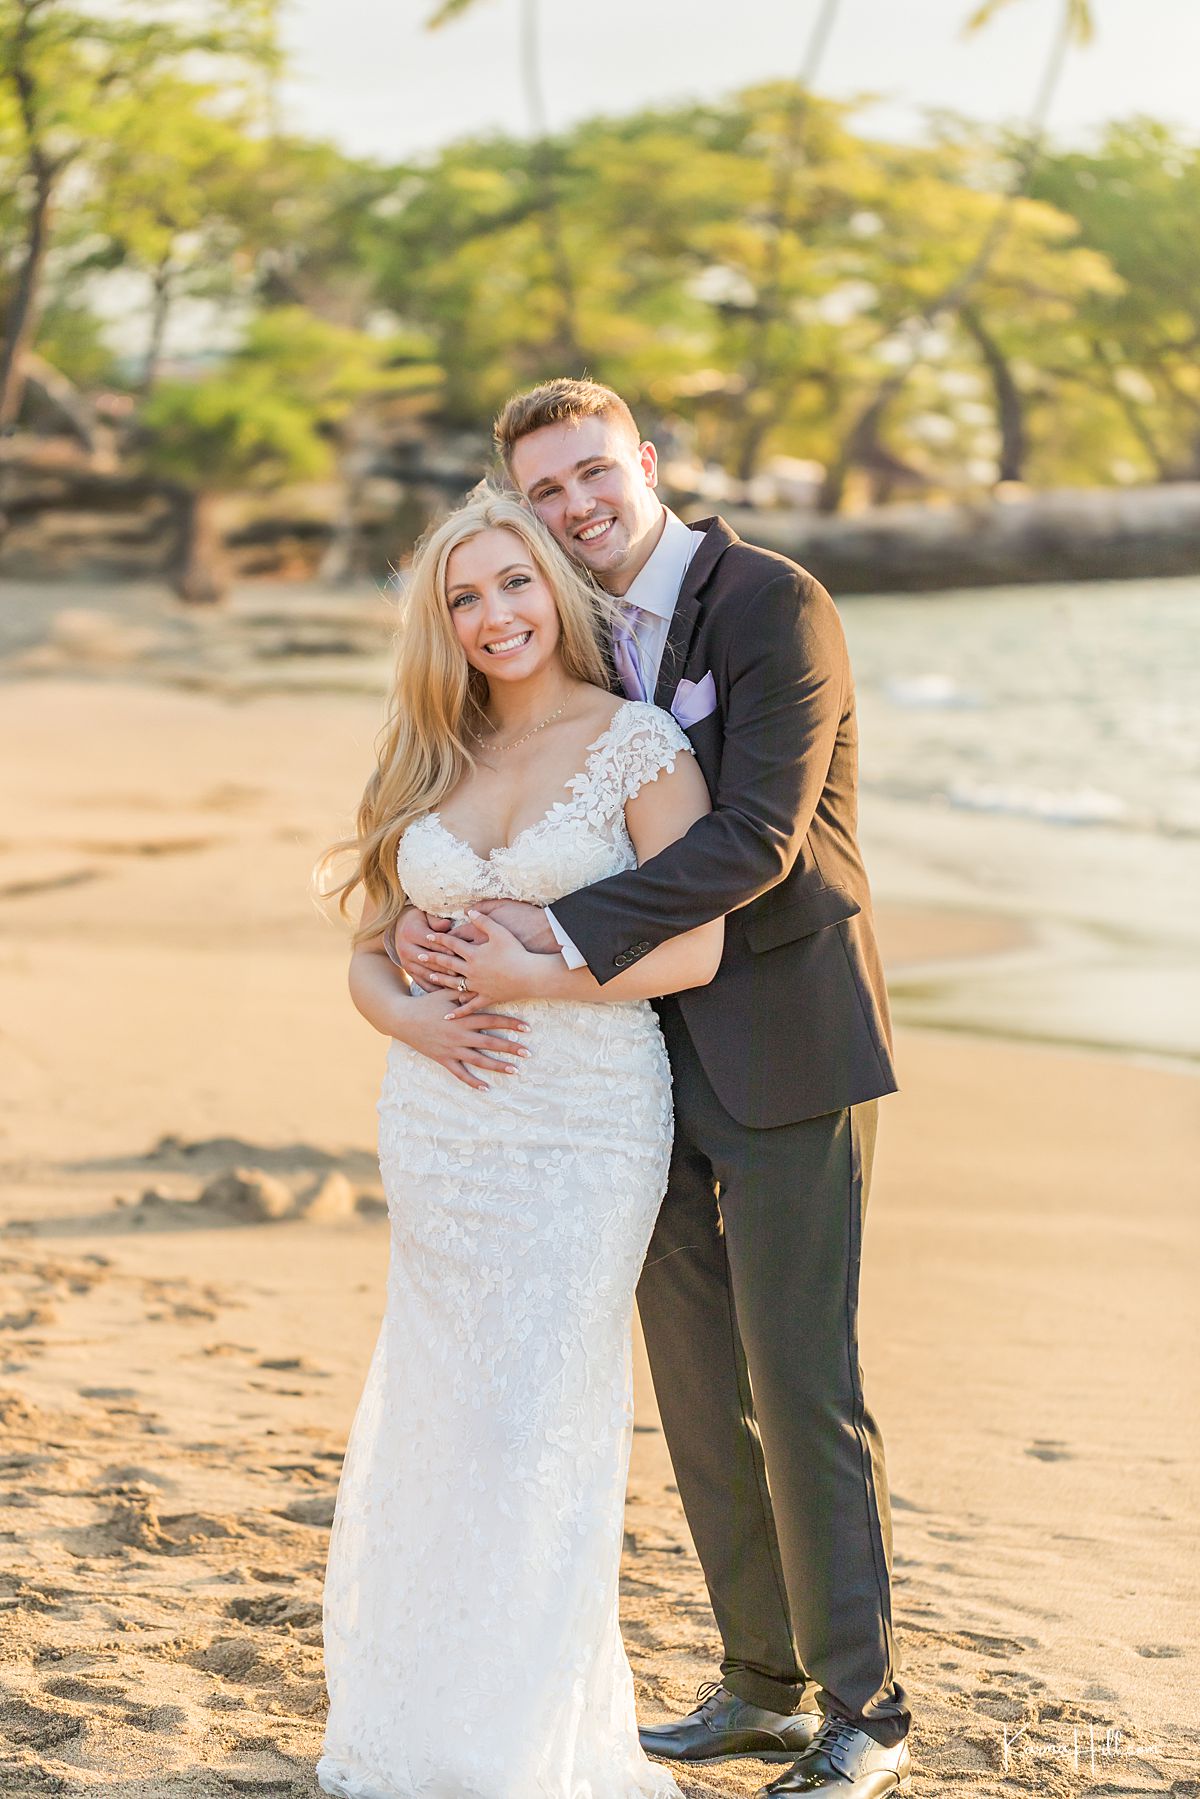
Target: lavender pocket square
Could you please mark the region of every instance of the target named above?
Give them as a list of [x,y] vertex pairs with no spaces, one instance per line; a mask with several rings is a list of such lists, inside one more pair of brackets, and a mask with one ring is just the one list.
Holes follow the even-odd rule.
[[706,672],[699,682],[681,679],[671,702],[670,711],[683,729],[691,728],[717,709],[717,697],[714,678],[711,672]]

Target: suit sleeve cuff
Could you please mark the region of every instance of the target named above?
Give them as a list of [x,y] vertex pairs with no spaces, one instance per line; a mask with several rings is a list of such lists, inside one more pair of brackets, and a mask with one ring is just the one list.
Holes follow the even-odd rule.
[[575,944],[559,924],[550,908],[544,908],[546,918],[558,944],[564,960],[568,968],[574,970],[586,967],[586,959],[579,951]]

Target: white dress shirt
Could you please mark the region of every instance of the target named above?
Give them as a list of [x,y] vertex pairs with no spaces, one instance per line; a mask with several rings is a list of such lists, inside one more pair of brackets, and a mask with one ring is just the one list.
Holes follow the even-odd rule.
[[[618,604],[641,609],[643,616],[637,631],[637,654],[649,697],[653,698],[675,606],[689,564],[702,540],[702,533],[692,531],[673,513],[664,507],[664,524],[658,543]],[[585,967],[585,959],[547,906],[545,914],[569,968]]]

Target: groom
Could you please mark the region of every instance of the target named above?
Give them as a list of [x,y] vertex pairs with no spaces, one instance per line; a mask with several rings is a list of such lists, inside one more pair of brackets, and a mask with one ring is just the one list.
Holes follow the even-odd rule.
[[[656,455],[617,393],[592,381],[560,379],[512,398],[496,420],[496,442],[508,473],[561,544],[620,604],[613,662],[624,693],[672,710],[687,733],[712,795],[713,811],[650,862],[566,896],[547,911],[510,901],[481,902],[531,948],[587,965],[602,984],[668,938],[727,914],[724,961],[711,984],[657,1002],[673,1072],[675,1135],[670,1181],[639,1287],[639,1304],[665,1436],[725,1650],[720,1673],[689,1717],[640,1733],[647,1752],[686,1762],[743,1754],[795,1762],[758,1796],[805,1792],[874,1799],[908,1782],[908,1705],[897,1671],[890,1602],[890,1513],[882,1442],[864,1397],[858,1357],[858,1278],[878,1097],[894,1090],[886,996],[855,827],[857,738],[853,684],[840,622],[825,589],[795,563],[741,542],[719,517],[688,528],[658,501]],[[439,960],[423,914],[406,913],[396,937],[398,960],[425,985]],[[800,1708],[815,1684],[821,1712]]]

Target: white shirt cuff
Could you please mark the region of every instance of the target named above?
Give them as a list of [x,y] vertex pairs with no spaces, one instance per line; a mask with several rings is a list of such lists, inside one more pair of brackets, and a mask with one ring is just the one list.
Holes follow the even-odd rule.
[[543,911],[558,944],[564,960],[569,969],[575,970],[586,966],[586,959],[579,951],[574,943],[559,924],[550,908],[546,907]]

